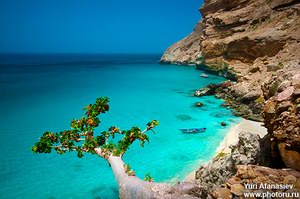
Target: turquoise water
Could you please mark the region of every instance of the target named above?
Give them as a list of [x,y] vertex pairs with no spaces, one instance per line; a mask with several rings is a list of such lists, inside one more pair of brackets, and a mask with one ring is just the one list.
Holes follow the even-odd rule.
[[[94,155],[86,155],[80,160],[75,153],[68,153],[63,155],[49,154],[42,154],[36,155],[30,152],[30,148],[44,131],[60,131],[69,127],[69,122],[74,118],[79,118],[84,113],[80,110],[86,105],[94,102],[97,97],[106,96],[110,97],[110,111],[100,117],[102,124],[99,128],[98,133],[113,125],[128,129],[133,126],[144,128],[146,123],[154,119],[159,120],[160,124],[155,130],[157,134],[150,133],[150,143],[146,143],[144,148],[139,147],[138,143],[134,144],[124,156],[125,161],[135,170],[137,175],[143,178],[146,173],[150,172],[155,181],[173,183],[182,179],[200,164],[210,159],[214,154],[217,147],[225,135],[229,127],[221,127],[219,122],[224,121],[230,124],[239,120],[230,114],[229,110],[220,107],[221,101],[211,96],[202,98],[191,97],[193,90],[204,86],[210,83],[219,83],[223,78],[211,75],[206,79],[198,77],[203,72],[190,67],[157,64],[160,55],[143,56],[139,55],[100,55],[78,56],[48,55],[33,55],[29,56],[3,55],[0,59],[0,144],[1,148],[0,183],[0,198],[55,198],[59,199],[72,198],[118,198],[118,191],[111,169],[104,160]],[[178,128],[204,127],[208,129],[205,133],[193,135],[182,134]],[[198,108],[193,106],[196,101],[204,102],[204,107]]]

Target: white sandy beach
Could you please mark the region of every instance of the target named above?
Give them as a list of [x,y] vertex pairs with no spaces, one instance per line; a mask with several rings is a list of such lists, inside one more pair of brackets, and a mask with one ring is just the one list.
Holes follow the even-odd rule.
[[[216,151],[216,154],[221,153],[219,152],[229,153],[231,152],[229,146],[232,144],[236,143],[238,140],[238,136],[240,132],[249,132],[254,134],[258,134],[261,138],[265,136],[267,133],[267,129],[261,125],[264,123],[251,121],[250,120],[242,119],[242,121],[241,122],[237,124],[232,126],[229,130],[227,134],[223,140],[220,144]],[[195,172],[197,171],[194,171],[188,175],[185,179],[186,182],[191,182],[195,180]]]
[[236,143],[238,140],[238,136],[240,132],[249,132],[254,134],[258,134],[261,138],[265,136],[267,133],[267,129],[261,125],[264,123],[251,121],[249,120],[244,119],[239,123],[237,124],[232,126],[227,134],[219,146],[216,151],[216,153],[222,152],[226,153],[230,153],[230,148],[228,147],[232,144]]

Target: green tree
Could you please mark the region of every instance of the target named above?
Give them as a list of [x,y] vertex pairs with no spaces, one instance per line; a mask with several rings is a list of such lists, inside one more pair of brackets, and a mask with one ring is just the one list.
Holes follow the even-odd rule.
[[[67,152],[76,152],[78,157],[81,158],[87,153],[95,154],[107,160],[112,169],[119,188],[120,198],[160,198],[176,193],[176,188],[173,188],[169,185],[162,183],[154,183],[150,174],[146,175],[145,181],[135,176],[134,172],[129,165],[123,162],[122,157],[129,148],[136,140],[140,141],[140,145],[144,148],[145,141],[149,142],[149,138],[146,133],[148,131],[153,131],[153,128],[158,125],[158,120],[153,120],[148,123],[143,131],[137,127],[133,127],[129,130],[121,130],[115,126],[110,127],[107,131],[102,132],[98,135],[96,135],[95,130],[101,122],[98,116],[102,113],[109,111],[108,99],[107,97],[97,98],[95,103],[87,106],[83,109],[85,112],[84,116],[80,119],[76,119],[72,120],[70,126],[72,127],[68,130],[64,130],[58,133],[50,132],[45,132],[39,139],[32,148],[33,153],[50,153],[54,150],[58,154],[63,154]],[[121,139],[114,139],[116,134],[121,134]],[[173,189],[172,193],[168,190]]]
[[[79,158],[83,157],[84,153],[97,154],[106,159],[111,155],[117,156],[121,157],[135,140],[139,140],[142,147],[146,141],[149,141],[149,137],[145,133],[158,125],[158,121],[154,120],[148,123],[146,128],[143,132],[139,127],[133,127],[129,130],[121,131],[118,127],[112,126],[108,130],[103,132],[96,136],[95,133],[95,128],[98,127],[101,122],[98,117],[102,113],[109,111],[108,99],[107,97],[103,97],[96,100],[95,104],[91,104],[85,107],[85,116],[78,120],[76,119],[72,120],[70,125],[72,129],[62,131],[58,133],[50,132],[45,132],[38,142],[32,147],[32,151],[36,153],[49,153],[54,149],[58,154],[62,154],[66,152],[76,151]],[[124,137],[115,144],[114,141],[115,134],[120,134]]]

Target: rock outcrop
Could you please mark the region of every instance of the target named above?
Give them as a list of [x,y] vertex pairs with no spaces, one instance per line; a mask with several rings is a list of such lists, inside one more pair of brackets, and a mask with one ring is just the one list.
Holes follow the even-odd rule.
[[196,183],[200,186],[200,190],[201,190],[199,195],[203,198],[207,198],[213,190],[219,187],[223,184],[237,172],[237,165],[241,165],[256,164],[265,165],[265,163],[262,154],[266,152],[264,152],[265,148],[261,146],[260,140],[260,136],[247,132],[241,132],[239,135],[239,139],[238,143],[230,146],[232,152],[228,154],[221,152],[210,162],[206,165],[200,167],[196,172]]

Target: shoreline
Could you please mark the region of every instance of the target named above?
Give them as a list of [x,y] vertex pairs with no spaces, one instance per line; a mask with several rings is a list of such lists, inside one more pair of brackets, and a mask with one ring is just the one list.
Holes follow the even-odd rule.
[[[249,132],[253,134],[258,134],[261,138],[265,136],[267,134],[267,130],[266,128],[262,126],[263,122],[257,122],[249,120],[242,118],[242,121],[237,124],[232,125],[226,135],[222,141],[219,145],[215,152],[215,154],[213,158],[220,152],[228,153],[232,152],[229,146],[238,142],[238,137],[239,133],[245,131]],[[194,182],[195,180],[195,174],[198,168],[197,168],[186,176],[184,180],[184,182]]]

